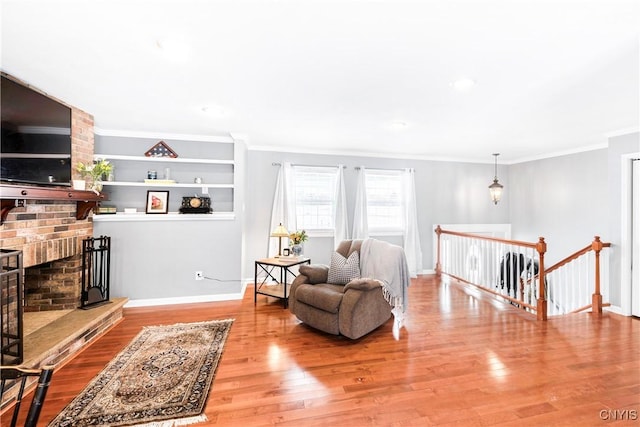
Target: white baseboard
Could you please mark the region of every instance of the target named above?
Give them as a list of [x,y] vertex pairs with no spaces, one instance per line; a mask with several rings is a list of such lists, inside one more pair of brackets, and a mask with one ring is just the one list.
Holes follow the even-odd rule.
[[620,315],[629,317],[631,315],[629,314],[625,314],[624,310],[620,307],[611,305],[613,306],[605,307],[603,307],[603,311],[605,311]]
[[206,302],[214,302],[223,301],[240,300],[243,298],[246,288],[247,283],[244,282],[240,293],[226,294],[201,295],[178,297],[161,298],[129,300],[124,306],[125,308],[136,307],[141,307],[178,304],[182,304]]

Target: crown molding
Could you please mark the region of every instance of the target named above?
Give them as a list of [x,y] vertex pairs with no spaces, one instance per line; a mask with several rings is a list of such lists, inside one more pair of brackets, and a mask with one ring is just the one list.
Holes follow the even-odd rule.
[[573,154],[577,154],[585,152],[599,150],[608,148],[608,142],[585,146],[567,150],[563,150],[544,154],[536,156],[525,157],[512,160],[503,164],[510,164],[508,165],[523,163],[551,158],[559,157]]
[[226,136],[222,135],[207,135],[185,134],[168,133],[158,132],[133,131],[127,130],[103,129],[98,127],[94,127],[94,133],[101,136],[128,137],[133,138],[161,139],[195,141],[202,142],[235,143],[235,139],[230,135]]
[[[486,164],[493,164],[492,160],[464,158],[425,156],[400,153],[396,154],[390,153],[343,151],[322,150],[312,149],[299,149],[281,146],[254,146],[247,147],[249,151],[264,151],[294,153],[343,156],[385,158],[389,159],[412,160],[461,163]],[[574,149],[552,152],[536,156],[524,157],[506,161],[500,161],[498,165],[510,165],[551,158],[608,148],[608,143],[600,143],[594,145],[579,147]]]
[[624,128],[612,131],[604,134],[605,138],[611,138],[640,132],[640,127],[636,126],[634,127]]
[[[279,152],[305,154],[328,155],[356,157],[368,157],[407,160],[420,160],[445,162],[466,163],[486,163],[477,159],[428,156],[405,153],[387,153],[363,151],[326,150],[303,148],[299,148],[287,146],[273,146],[251,145],[246,148],[250,151]],[[492,161],[487,163],[494,164]]]

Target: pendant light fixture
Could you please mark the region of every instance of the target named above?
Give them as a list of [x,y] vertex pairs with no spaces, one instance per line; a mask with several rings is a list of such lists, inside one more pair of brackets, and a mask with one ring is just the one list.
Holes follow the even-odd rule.
[[503,190],[503,185],[499,184],[497,174],[497,158],[501,153],[493,153],[495,160],[494,178],[493,182],[489,187],[489,189],[492,201],[497,205],[501,198]]

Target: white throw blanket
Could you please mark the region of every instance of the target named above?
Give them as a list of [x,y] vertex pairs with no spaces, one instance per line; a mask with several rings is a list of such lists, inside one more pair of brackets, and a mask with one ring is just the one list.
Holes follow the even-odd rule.
[[408,300],[408,288],[410,284],[410,275],[404,251],[402,247],[378,240],[374,239],[365,239],[362,244],[360,252],[360,263],[361,277],[374,279],[380,282],[383,289],[383,293],[389,304],[393,307],[392,311],[395,319],[394,329],[402,327],[404,320],[404,312],[406,311]]

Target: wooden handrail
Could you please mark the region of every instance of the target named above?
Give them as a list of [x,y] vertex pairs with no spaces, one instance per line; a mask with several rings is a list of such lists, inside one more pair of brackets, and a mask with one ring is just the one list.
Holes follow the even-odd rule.
[[539,243],[524,242],[522,241],[510,240],[492,237],[479,235],[471,233],[458,232],[454,231],[441,229],[441,227],[437,226],[435,231],[438,235],[441,234],[446,234],[463,237],[467,237],[490,241],[498,242],[508,244],[512,244],[526,247],[536,249],[538,244]]
[[[549,273],[576,259],[592,250],[593,248],[593,243],[579,250],[560,261],[556,263],[552,266],[547,269],[546,272]],[[602,247],[609,247],[612,245],[609,243],[602,243]]]

